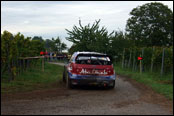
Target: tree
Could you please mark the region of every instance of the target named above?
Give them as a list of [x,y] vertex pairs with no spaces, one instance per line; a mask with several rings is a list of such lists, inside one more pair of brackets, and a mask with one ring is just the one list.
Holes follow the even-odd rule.
[[44,44],[45,48],[46,49],[49,51],[53,51],[52,50],[53,41],[49,39],[46,39],[45,42],[45,46]]
[[31,39],[34,40],[39,40],[40,42],[44,42],[44,41],[41,36],[35,36]]
[[124,31],[117,31],[113,34],[115,35],[111,37],[111,39],[110,44],[111,42],[110,54],[111,54],[117,57],[117,59],[121,57],[123,52],[123,49],[126,48],[132,48],[133,46],[132,41],[128,39],[124,33],[122,32]]
[[73,27],[72,31],[66,29],[68,35],[70,36],[66,38],[66,39],[72,42],[73,42],[73,49],[72,49],[71,48],[71,52],[76,52],[72,50],[80,51],[93,51],[98,52],[107,53],[109,52],[109,48],[110,44],[109,45],[110,38],[113,33],[113,32],[109,34],[107,30],[104,26],[100,29],[100,28],[99,24],[100,20],[94,22],[92,26],[89,25],[91,24],[85,25],[87,26],[82,26],[81,21],[80,19],[79,22],[79,27],[75,26]]
[[38,40],[32,40],[30,44],[31,44],[30,51],[30,52],[32,55],[33,56],[39,56],[39,55],[41,51],[45,51],[44,44],[44,43]]
[[64,43],[62,43],[60,38],[58,35],[57,39],[52,38],[51,48],[54,52],[55,51],[59,53],[62,53],[62,50],[66,50],[67,49],[67,45]]
[[17,69],[21,67],[17,66],[18,63],[17,63],[20,57],[38,56],[40,52],[40,51],[44,50],[44,42],[42,42],[39,40],[31,40],[31,37],[27,37],[25,38],[23,34],[18,33],[15,35],[14,35],[7,31],[4,31],[1,35],[1,69],[1,77],[3,73],[4,73],[8,70],[9,77],[9,81],[14,80],[17,72]]
[[61,47],[60,49],[61,45],[61,41],[59,37],[56,37],[58,38],[54,41],[55,47],[56,48],[55,51],[60,52],[61,52]]
[[67,49],[67,45],[65,43],[61,43],[60,50],[62,54],[62,51]]
[[68,53],[72,55],[75,51],[78,51],[78,46],[73,44],[68,50]]
[[[1,36],[1,54],[4,60],[4,62],[3,62],[5,66],[3,67],[6,67],[2,70],[4,70],[8,69],[8,73],[10,74],[9,79],[9,81],[14,80],[15,76],[16,67],[13,64],[14,60],[16,60],[17,54],[18,54],[17,49],[16,39],[14,37],[10,32],[6,31],[5,30]],[[2,72],[1,73],[2,75]]]
[[173,45],[173,12],[166,6],[161,3],[155,2],[151,3],[148,3],[141,6],[139,6],[133,9],[130,13],[131,17],[127,20],[126,31],[129,38],[134,41],[134,45],[139,46],[169,46]]

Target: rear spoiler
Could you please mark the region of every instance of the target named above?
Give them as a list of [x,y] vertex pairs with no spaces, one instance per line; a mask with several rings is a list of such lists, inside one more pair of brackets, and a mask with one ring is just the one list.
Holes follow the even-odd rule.
[[92,56],[97,56],[95,57],[100,56],[103,57],[101,56],[105,57],[109,57],[111,62],[112,62],[112,57],[110,55],[102,54],[85,54],[81,53],[83,54],[78,54],[75,59],[75,61],[77,57],[80,56],[87,56],[91,57]]

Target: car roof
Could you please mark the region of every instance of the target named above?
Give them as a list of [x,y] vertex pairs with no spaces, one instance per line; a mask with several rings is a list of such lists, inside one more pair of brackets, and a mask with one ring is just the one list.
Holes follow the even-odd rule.
[[107,55],[107,54],[96,52],[88,52],[85,51],[81,52],[74,52],[78,55],[79,54],[90,54],[103,55]]

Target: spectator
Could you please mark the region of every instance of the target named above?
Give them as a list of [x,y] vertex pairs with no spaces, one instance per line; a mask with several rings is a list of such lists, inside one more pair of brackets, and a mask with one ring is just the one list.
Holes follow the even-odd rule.
[[56,57],[56,53],[54,53],[54,60],[55,62],[57,58]]
[[48,51],[44,52],[46,60],[48,59],[48,52],[46,52]]
[[48,61],[50,61],[50,52],[48,52]]
[[52,58],[52,54],[54,53],[50,52],[50,61],[54,60]]
[[54,61],[54,52],[52,52],[52,61]]
[[59,52],[56,53],[57,61],[59,60],[58,53]]

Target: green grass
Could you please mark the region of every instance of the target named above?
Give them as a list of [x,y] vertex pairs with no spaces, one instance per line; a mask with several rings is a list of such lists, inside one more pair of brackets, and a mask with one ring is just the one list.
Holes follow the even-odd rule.
[[58,59],[54,60],[51,61],[53,62],[57,62],[62,63],[66,63],[70,60],[66,59],[56,60]]
[[6,93],[21,92],[30,91],[40,89],[55,87],[55,85],[59,84],[60,80],[62,80],[62,77],[63,67],[58,65],[52,64],[50,64],[46,62],[44,72],[42,72],[41,68],[41,64],[37,64],[37,66],[33,68],[31,69],[33,70],[28,70],[17,77],[16,77],[14,81],[8,82],[7,79],[7,75],[3,75],[3,77],[1,79],[1,93]]
[[124,69],[120,66],[122,65],[114,65],[116,73],[120,75],[124,75],[128,76],[133,79],[150,87],[155,91],[161,94],[162,94],[171,100],[173,100],[173,75],[171,74],[167,74],[166,76],[166,74],[162,76],[160,76],[160,71],[159,73],[143,72],[141,75],[139,72],[135,72],[130,69]]

